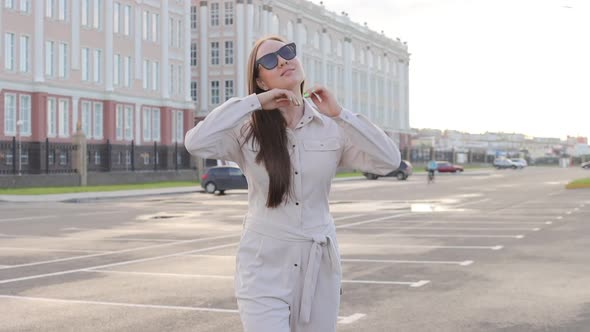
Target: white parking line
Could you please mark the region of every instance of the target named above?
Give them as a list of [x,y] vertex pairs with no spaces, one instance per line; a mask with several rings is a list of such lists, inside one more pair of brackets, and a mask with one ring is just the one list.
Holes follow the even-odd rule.
[[371,263],[380,263],[403,264],[449,264],[454,265],[467,266],[473,264],[473,261],[469,260],[463,261],[430,261],[408,260],[387,260],[365,259],[341,259],[342,262],[348,262]]
[[391,230],[400,229],[425,230],[456,230],[479,231],[535,231],[540,229],[538,228],[493,228],[485,227],[481,228],[477,227],[439,227],[417,226],[373,226],[369,227],[356,227],[352,229],[357,230],[370,230],[393,229]]
[[109,253],[113,251],[86,250],[78,249],[61,249],[39,248],[35,248],[27,247],[29,248],[21,247],[0,247],[0,250],[9,250],[28,251],[32,251],[53,252],[67,252],[88,253]]
[[0,222],[9,222],[13,221],[30,220],[49,219],[57,218],[57,216],[53,216],[49,215],[51,216],[42,216],[28,217],[10,218],[0,219]]
[[400,223],[431,224],[458,224],[463,225],[461,224],[468,225],[487,224],[494,225],[537,225],[544,224],[541,222],[532,222],[510,221],[479,221],[475,220],[471,221],[454,221],[424,220],[396,220],[395,222],[396,224]]
[[87,270],[98,269],[129,264],[131,264],[161,259],[171,257],[179,256],[191,253],[199,252],[203,252],[207,251],[220,249],[238,245],[240,243],[238,242],[228,244],[188,251],[158,256],[120,262],[102,265],[70,270],[44,274],[3,280],[0,280],[0,284],[4,284],[8,283],[54,276],[70,274]]
[[223,239],[239,236],[240,235],[235,234],[233,235],[228,235],[205,238],[179,241],[173,243],[169,243],[126,249],[104,253],[101,253],[86,255],[70,257],[52,260],[35,262],[16,265],[11,266],[8,268],[15,268],[48,264],[59,262],[75,260],[86,258],[105,256],[118,254],[149,249],[158,248],[175,245],[182,244],[191,243],[195,243],[212,240]]
[[512,238],[521,239],[525,237],[524,235],[484,235],[462,234],[444,234],[446,235],[440,234],[404,234],[398,233],[394,234],[388,233],[382,234],[372,235],[370,236],[387,237],[439,237],[443,238],[447,237],[456,238],[463,238],[461,237],[470,238]]
[[384,281],[362,280],[343,280],[340,282],[344,283],[357,284],[365,284],[386,285],[405,285],[416,288],[424,285],[430,283],[430,281],[428,280],[421,280],[417,282],[406,282],[388,281]]
[[433,245],[392,245],[384,244],[386,245],[368,244],[363,244],[343,243],[339,243],[339,247],[364,247],[391,248],[418,248],[441,249],[467,249],[472,250],[470,249],[495,250],[499,250],[503,248],[503,245],[489,246],[455,246]]
[[338,221],[350,219],[362,216],[364,216],[364,214],[359,214],[355,215],[347,216],[342,217],[334,218],[334,221]]
[[404,216],[411,215],[413,214],[411,213],[404,213],[402,214],[395,215],[391,216],[388,216],[372,219],[356,222],[351,223],[343,225],[337,225],[336,228],[346,228],[364,224],[369,223],[386,220],[393,219]]
[[347,317],[338,317],[338,323],[343,324],[349,324],[353,323],[358,320],[363,318],[367,315],[365,314],[360,313],[356,313]]

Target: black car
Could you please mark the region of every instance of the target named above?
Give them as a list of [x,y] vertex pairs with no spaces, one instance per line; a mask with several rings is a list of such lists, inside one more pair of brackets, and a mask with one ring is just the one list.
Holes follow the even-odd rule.
[[231,166],[219,166],[210,168],[201,176],[201,187],[208,193],[213,194],[218,191],[220,194],[224,194],[225,190],[238,189],[247,189],[248,185],[245,176],[239,167]]
[[585,162],[581,164],[581,167],[584,169],[590,169],[590,161],[586,162]]
[[395,177],[399,180],[406,180],[412,173],[413,168],[411,163],[410,162],[406,160],[401,160],[399,168],[391,172],[384,176],[371,173],[365,172],[363,174],[367,179],[374,180],[378,179],[380,177]]

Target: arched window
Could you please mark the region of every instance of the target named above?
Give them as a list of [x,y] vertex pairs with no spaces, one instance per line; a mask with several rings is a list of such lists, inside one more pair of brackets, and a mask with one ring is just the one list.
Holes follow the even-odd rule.
[[293,41],[295,37],[294,36],[293,24],[291,20],[290,19],[287,23],[287,31],[286,35],[289,41]]
[[278,35],[279,33],[279,28],[280,24],[278,16],[275,14],[272,15],[271,29],[271,33],[274,34]]

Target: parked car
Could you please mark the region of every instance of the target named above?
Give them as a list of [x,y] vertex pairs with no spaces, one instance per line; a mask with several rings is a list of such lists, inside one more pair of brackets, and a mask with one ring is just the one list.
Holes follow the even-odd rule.
[[501,157],[503,158],[496,158],[493,163],[493,166],[498,169],[509,169],[507,168],[515,169],[519,167],[517,164],[516,164],[511,160],[507,158]]
[[581,167],[584,169],[590,169],[590,161],[586,162],[585,162],[581,164]]
[[401,160],[399,168],[391,172],[384,176],[366,172],[362,174],[368,179],[373,180],[379,179],[377,178],[381,177],[395,177],[399,180],[405,180],[412,174],[413,170],[412,164],[406,160]]
[[527,167],[528,165],[525,159],[519,158],[510,159],[512,160],[512,161],[517,167],[522,169],[523,168]]
[[237,189],[247,189],[248,185],[245,176],[239,167],[231,166],[218,166],[209,168],[201,177],[201,186],[207,193],[214,194],[215,192],[219,192],[219,194],[224,194],[226,190]]
[[[447,161],[436,161],[437,165],[437,171],[442,173],[445,172],[450,172],[454,173],[458,172],[462,172],[465,171],[463,167],[459,165],[453,164]],[[428,171],[427,167],[425,167],[425,170]]]

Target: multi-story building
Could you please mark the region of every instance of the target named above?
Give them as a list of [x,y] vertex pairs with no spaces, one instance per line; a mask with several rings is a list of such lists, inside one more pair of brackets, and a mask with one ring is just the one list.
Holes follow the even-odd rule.
[[160,145],[172,145],[177,142],[183,142],[184,134],[193,124],[193,106],[190,93],[190,14],[191,4],[189,0],[112,0],[3,0],[0,7],[0,141],[6,141],[17,135],[24,142],[49,141],[68,143],[79,124],[91,144],[104,143],[108,140],[111,144]]
[[272,34],[280,35],[297,44],[298,56],[302,62],[306,73],[306,85],[311,86],[316,83],[323,84],[333,91],[342,105],[352,110],[366,115],[403,146],[409,143],[410,132],[409,121],[409,86],[408,77],[409,55],[407,45],[399,40],[393,40],[362,25],[352,22],[346,13],[336,14],[319,5],[303,0],[218,0],[201,1],[193,0],[190,10],[190,29],[192,36],[190,50],[192,71],[190,84],[191,96],[196,105],[195,118],[201,118],[214,108],[233,96],[243,96],[247,95],[246,68],[247,58],[255,40],[263,36]]

